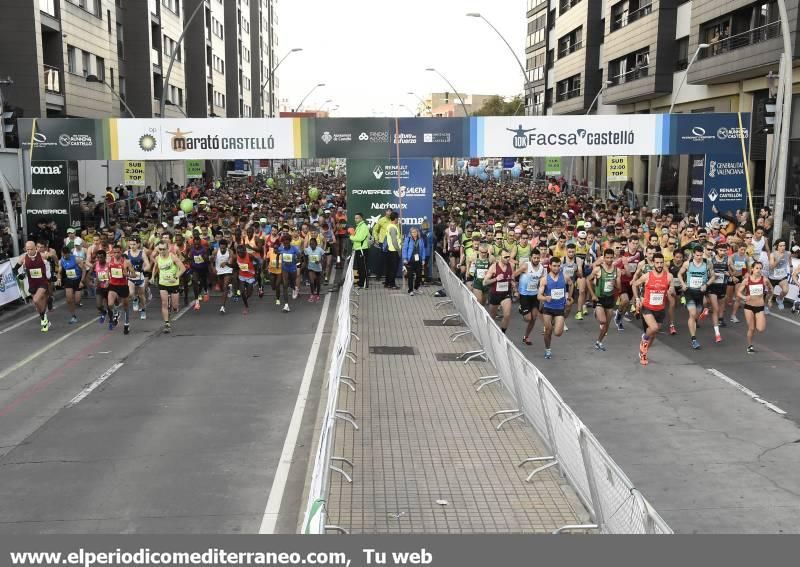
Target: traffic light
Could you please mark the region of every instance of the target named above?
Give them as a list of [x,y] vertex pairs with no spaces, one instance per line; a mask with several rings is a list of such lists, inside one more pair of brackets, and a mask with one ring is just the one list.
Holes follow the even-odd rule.
[[776,98],[767,98],[764,104],[764,132],[768,134],[774,133],[775,118],[776,110]]
[[16,107],[4,106],[2,114],[2,130],[6,147],[13,148],[20,148],[19,137],[19,132],[16,120],[23,117],[23,112],[21,108]]

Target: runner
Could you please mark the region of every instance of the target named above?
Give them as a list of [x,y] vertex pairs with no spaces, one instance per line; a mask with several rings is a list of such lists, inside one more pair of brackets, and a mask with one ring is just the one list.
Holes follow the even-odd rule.
[[132,267],[133,273],[129,280],[129,287],[130,291],[133,296],[133,312],[139,311],[140,315],[140,320],[146,320],[146,306],[148,301],[146,292],[147,286],[147,277],[144,275],[151,272],[151,265],[149,255],[144,252],[141,248],[141,240],[139,236],[134,236],[129,242],[129,249],[125,254]]
[[289,304],[289,291],[291,288],[291,297],[293,300],[298,298],[298,264],[300,261],[300,252],[298,248],[291,243],[291,237],[287,234],[283,234],[282,242],[277,251],[281,258],[281,263],[282,271],[281,278],[282,290],[285,301],[283,311],[287,313],[291,311]]
[[788,294],[788,279],[791,269],[791,255],[786,249],[786,240],[779,239],[774,242],[774,250],[769,256],[769,279],[771,286],[767,299],[765,311],[769,314],[769,308],[772,304],[774,298],[780,311],[785,309],[783,297]]
[[208,288],[209,270],[209,249],[207,244],[200,237],[199,231],[195,230],[187,252],[191,267],[191,278],[192,282],[194,303],[194,310],[200,310],[200,303],[201,291],[203,301],[208,302],[209,298]]
[[246,246],[242,244],[238,244],[236,250],[236,256],[235,261],[238,268],[237,295],[241,297],[244,306],[242,314],[246,316],[249,312],[249,300],[253,291],[253,287],[256,283],[256,270],[254,257],[250,255]]
[[725,300],[728,288],[728,284],[731,280],[730,274],[728,252],[728,245],[725,243],[720,243],[715,246],[714,253],[710,261],[712,272],[712,279],[708,288],[708,295],[712,308],[712,318],[715,335],[715,341],[718,343],[722,341],[719,328],[727,326],[724,319],[725,313]]
[[122,306],[124,313],[124,334],[128,335],[130,331],[130,317],[129,298],[130,294],[129,283],[129,278],[133,277],[134,271],[130,261],[124,256],[121,244],[118,242],[113,247],[112,257],[109,263],[109,273],[108,306],[110,318],[109,321],[109,331],[117,326],[119,321],[119,309],[118,300],[122,299]]
[[763,333],[766,329],[765,303],[764,299],[765,293],[771,293],[771,283],[762,274],[763,264],[759,261],[755,261],[752,265],[749,272],[744,276],[742,283],[738,286],[737,295],[744,305],[745,318],[748,326],[747,335],[748,345],[746,351],[749,355],[757,352],[753,345],[753,337],[756,331]]
[[510,254],[506,251],[502,251],[498,260],[489,267],[484,277],[483,283],[484,287],[491,286],[489,294],[489,311],[490,315],[493,320],[497,315],[498,307],[502,307],[502,318],[500,327],[503,333],[506,333],[510,321],[511,309],[511,294],[516,284],[513,278],[513,269],[510,263]]
[[488,290],[484,283],[484,279],[489,268],[493,264],[496,259],[489,254],[489,245],[485,243],[480,243],[478,249],[478,255],[468,267],[467,271],[468,277],[472,277],[472,292],[480,304],[485,306],[488,296]]
[[[576,243],[570,242],[567,246],[567,256],[562,260],[561,271],[565,278],[573,283],[573,288],[577,291],[578,299],[578,313],[575,318],[578,320],[582,320],[584,316],[583,312],[585,300],[585,281],[583,273],[583,261],[576,257]],[[569,317],[572,304],[571,302],[565,309],[565,319]],[[563,330],[568,331],[568,328],[565,322]]]
[[538,297],[541,305],[541,310],[544,327],[545,359],[552,359],[551,342],[553,333],[558,337],[564,333],[565,310],[572,302],[573,285],[571,279],[566,279],[561,271],[561,260],[554,255],[550,260],[548,274],[540,280]]
[[[666,295],[672,292],[671,278],[669,272],[664,269],[664,257],[659,251],[653,255],[652,261],[653,269],[645,273],[633,281],[632,288],[636,303],[640,310],[644,334],[643,333],[639,351],[640,364],[647,365],[648,360],[647,356],[664,319],[665,313]],[[644,286],[644,295],[640,298],[639,291],[639,286]]]
[[225,239],[220,240],[218,249],[214,250],[211,260],[211,266],[216,278],[221,292],[222,304],[219,310],[220,314],[225,314],[227,301],[232,295],[232,278],[233,270],[230,252],[228,248],[228,241]]
[[[47,314],[50,281],[51,275],[49,271],[50,265],[41,255],[37,249],[37,245],[32,241],[26,241],[25,246],[25,254],[18,257],[13,269],[18,271],[18,279],[23,280],[26,274],[28,281],[28,291],[32,298],[32,302],[40,317],[41,332],[49,332],[50,324]],[[40,245],[47,246],[42,241]],[[18,270],[21,266],[22,271]]]
[[678,274],[686,300],[686,305],[688,312],[688,325],[691,338],[691,345],[694,350],[702,348],[696,336],[698,309],[702,310],[710,274],[710,268],[704,257],[704,247],[696,246],[692,254],[692,259],[685,262]]
[[603,252],[601,263],[594,267],[589,277],[588,286],[593,303],[595,316],[600,326],[599,334],[594,346],[596,350],[605,352],[606,348],[603,342],[608,332],[617,295],[621,287],[621,280],[620,271],[614,265],[614,251],[606,248]]
[[[108,297],[110,273],[110,268],[106,261],[106,250],[100,249],[95,252],[95,260],[91,270],[87,269],[84,273],[84,286],[90,276],[96,281],[96,306],[99,314],[98,323],[102,324],[105,322],[108,309]],[[108,313],[109,319],[112,314]]]
[[168,245],[162,242],[156,247],[157,255],[153,267],[153,278],[158,284],[161,300],[161,312],[164,323],[164,333],[171,333],[170,311],[174,314],[178,313],[180,286],[180,281],[186,269],[180,257],[169,250]]
[[682,284],[678,275],[684,263],[684,252],[680,249],[673,250],[673,258],[669,265],[668,270],[671,276],[673,293],[668,294],[668,320],[669,324],[668,331],[670,335],[677,335],[677,330],[675,323],[675,307],[679,301],[685,304],[685,299],[683,296]]
[[540,252],[537,247],[528,252],[529,259],[521,263],[514,273],[515,278],[519,276],[518,290],[520,303],[519,311],[526,323],[526,329],[521,341],[528,346],[532,345],[530,338],[540,307],[538,299],[539,283],[544,275],[544,268],[540,262]]
[[60,263],[59,273],[56,285],[63,288],[65,291],[66,303],[71,316],[68,322],[71,325],[79,322],[76,313],[77,306],[80,304],[83,285],[82,279],[84,268],[83,261],[74,255],[70,247],[64,246]]
[[322,273],[322,262],[325,253],[323,249],[319,247],[316,238],[310,237],[308,246],[304,251],[305,262],[308,272],[310,284],[310,295],[308,300],[309,304],[320,300],[320,289]]
[[736,252],[729,257],[729,265],[728,267],[731,277],[728,283],[728,293],[726,296],[728,302],[732,304],[732,310],[730,318],[730,323],[740,323],[737,315],[740,304],[739,296],[736,292],[738,285],[743,279],[749,268],[750,260],[746,253],[746,244],[742,241],[736,245]]

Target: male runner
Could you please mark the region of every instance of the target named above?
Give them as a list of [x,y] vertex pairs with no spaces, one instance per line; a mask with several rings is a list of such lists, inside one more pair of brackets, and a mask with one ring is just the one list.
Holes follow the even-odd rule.
[[561,260],[554,255],[550,260],[548,274],[540,280],[538,293],[544,326],[545,359],[552,359],[551,343],[552,335],[561,336],[564,330],[565,310],[572,302],[573,283],[571,279],[566,279],[561,271]]
[[[40,320],[41,332],[48,332],[50,325],[47,315],[50,279],[51,275],[49,271],[50,267],[38,251],[36,244],[32,241],[26,241],[25,246],[25,253],[17,258],[13,269],[18,271],[18,279],[23,280],[26,274],[28,279],[28,290],[33,299],[33,304],[39,314]],[[19,271],[20,266],[24,271]]]
[[691,259],[685,262],[678,274],[686,300],[686,305],[688,312],[688,325],[691,337],[691,347],[696,350],[702,347],[696,337],[698,309],[702,310],[705,296],[707,292],[707,285],[710,275],[710,268],[704,257],[704,247],[696,246],[693,251]]
[[[664,256],[659,251],[653,255],[652,264],[654,268],[632,282],[632,289],[636,303],[640,310],[644,332],[639,349],[639,360],[642,365],[648,365],[647,356],[664,319],[667,293],[671,293],[671,278],[669,272],[664,269]],[[639,294],[639,288],[644,285],[644,293],[642,298]]]
[[595,317],[600,325],[599,334],[594,346],[597,351],[607,351],[603,341],[608,332],[617,294],[621,288],[621,281],[620,271],[614,265],[614,251],[609,248],[603,251],[602,260],[593,270],[589,277],[588,286],[595,310]]
[[537,247],[527,253],[530,254],[529,259],[521,263],[518,268],[514,273],[515,278],[519,275],[519,282],[518,287],[520,303],[519,311],[523,318],[527,323],[525,332],[521,341],[528,346],[532,345],[530,338],[531,333],[534,327],[536,319],[539,313],[540,305],[538,299],[539,287],[539,283],[545,272],[543,267],[540,262],[540,252]]

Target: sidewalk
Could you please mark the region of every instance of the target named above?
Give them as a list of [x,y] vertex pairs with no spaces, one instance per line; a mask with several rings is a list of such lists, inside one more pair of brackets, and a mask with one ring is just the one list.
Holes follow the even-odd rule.
[[[423,288],[425,294],[410,297],[403,291],[387,291],[379,283],[354,299],[360,304],[354,329],[362,341],[352,341],[351,348],[357,354],[358,364],[346,363],[345,373],[358,379],[356,393],[342,386],[338,406],[355,414],[360,431],[341,421],[336,430],[334,456],[349,458],[355,467],[343,466],[354,479],[351,485],[338,473],[332,473],[328,503],[328,523],[343,527],[351,533],[546,533],[565,525],[585,522],[587,515],[576,496],[554,468],[543,472],[527,484],[524,479],[536,465],[516,466],[527,457],[544,456],[542,445],[531,426],[519,419],[509,422],[499,431],[494,430],[499,420],[488,421],[493,412],[511,407],[511,400],[499,384],[492,384],[476,392],[472,382],[480,376],[493,373],[490,364],[437,361],[437,353],[460,353],[477,345],[470,335],[451,343],[450,334],[465,327],[440,326],[441,316],[454,311],[451,305],[436,311],[435,287]],[[374,347],[412,347],[414,354],[376,354]],[[425,320],[435,320],[435,326],[425,326]]]

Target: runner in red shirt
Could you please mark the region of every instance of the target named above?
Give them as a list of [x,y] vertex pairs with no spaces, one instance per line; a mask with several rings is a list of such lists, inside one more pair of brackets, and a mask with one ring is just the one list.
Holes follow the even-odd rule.
[[[653,255],[653,270],[633,281],[631,285],[633,294],[641,313],[644,333],[640,344],[639,355],[640,362],[643,366],[648,364],[647,354],[657,334],[664,319],[668,293],[674,293],[671,284],[671,274],[664,269],[664,257],[659,251]],[[640,285],[644,285],[644,293],[642,298],[638,296]]]

